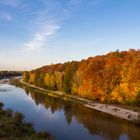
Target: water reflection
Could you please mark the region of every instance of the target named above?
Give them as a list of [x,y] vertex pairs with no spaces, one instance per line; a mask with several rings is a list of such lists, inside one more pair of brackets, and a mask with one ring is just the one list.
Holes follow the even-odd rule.
[[64,114],[67,124],[70,125],[72,121],[72,117],[73,118],[75,119],[77,123],[82,124],[86,129],[87,127],[88,131],[91,135],[100,136],[100,138],[98,137],[96,137],[96,139],[115,140],[140,140],[140,134],[139,136],[140,129],[139,127],[129,123],[128,122],[111,116],[100,112],[94,111],[91,109],[89,109],[78,104],[67,101],[63,101],[57,98],[55,98],[48,96],[47,95],[31,91],[28,90],[27,94],[32,97],[33,100],[35,101],[36,105],[42,104],[47,110],[50,109],[52,114],[55,114],[56,111],[64,110]]
[[140,136],[139,134],[140,130],[140,126],[137,126],[133,124],[131,124],[126,121],[98,112],[91,109],[89,109],[78,104],[67,101],[65,101],[52,97],[46,95],[32,90],[33,89],[25,88],[24,86],[24,90],[22,89],[7,85],[9,86],[3,86],[2,90],[3,89],[8,91],[6,92],[0,92],[0,101],[4,102],[5,106],[8,107],[12,108],[13,110],[22,112],[25,116],[25,120],[33,123],[33,127],[38,131],[43,130],[45,130],[49,132],[55,136],[57,140],[140,140]]

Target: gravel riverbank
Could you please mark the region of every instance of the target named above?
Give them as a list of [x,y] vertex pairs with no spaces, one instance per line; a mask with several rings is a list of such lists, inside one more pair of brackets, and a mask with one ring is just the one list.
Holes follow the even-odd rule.
[[32,88],[45,92],[45,93],[50,95],[52,96],[54,96],[52,95],[57,96],[61,98],[62,97],[63,99],[67,98],[76,100],[80,102],[81,102],[82,105],[89,108],[109,114],[113,116],[119,117],[119,118],[123,119],[136,123],[140,124],[140,112],[138,111],[134,111],[130,109],[126,109],[119,107],[117,107],[113,105],[99,103],[89,100],[77,97],[78,96],[70,95],[66,95],[65,93],[58,91],[53,91],[47,90],[43,88],[32,85],[29,84],[22,81],[20,81],[20,83]]

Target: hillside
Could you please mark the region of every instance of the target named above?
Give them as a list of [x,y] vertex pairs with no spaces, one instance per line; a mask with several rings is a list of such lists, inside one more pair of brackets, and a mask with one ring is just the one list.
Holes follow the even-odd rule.
[[135,105],[140,105],[140,50],[134,50],[130,49],[132,50],[119,52],[120,51],[111,52],[106,55],[91,57],[85,60],[79,62],[75,61],[69,62],[62,64],[54,64],[42,67],[23,74],[23,81],[28,83],[48,89],[52,90],[56,90],[63,91],[67,94],[71,94],[101,102],[110,103],[126,104]]

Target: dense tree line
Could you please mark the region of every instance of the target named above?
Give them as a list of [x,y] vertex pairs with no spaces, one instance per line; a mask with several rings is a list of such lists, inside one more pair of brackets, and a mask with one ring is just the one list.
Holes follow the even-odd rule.
[[22,76],[22,72],[18,71],[0,71],[0,79],[5,78],[7,78],[15,76]]
[[73,61],[62,64],[57,64],[45,66],[41,68],[27,72],[23,73],[23,81],[34,85],[53,90],[58,90],[66,92],[68,94],[72,94],[77,95],[81,97],[103,102],[111,103],[130,104],[140,104],[140,50],[134,50],[130,49],[132,50],[119,52],[118,50],[115,52],[111,52],[106,55],[91,57],[87,59],[80,62]]

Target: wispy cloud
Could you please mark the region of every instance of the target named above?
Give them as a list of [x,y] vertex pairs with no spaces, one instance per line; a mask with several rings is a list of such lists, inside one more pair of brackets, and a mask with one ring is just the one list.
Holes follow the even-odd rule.
[[4,5],[12,6],[16,7],[17,6],[21,3],[21,0],[1,0],[0,3]]
[[41,49],[45,48],[45,45],[47,48],[47,44],[52,37],[55,36],[55,35],[61,27],[60,25],[61,25],[60,21],[62,16],[61,15],[62,8],[59,2],[54,1],[56,0],[51,1],[47,0],[42,0],[42,8],[35,11],[33,10],[26,14],[32,19],[27,27],[26,28],[30,31],[28,32],[32,32],[32,38],[28,41],[30,42],[25,43],[24,47],[24,51],[32,52],[41,50]]
[[25,44],[25,51],[33,51],[40,50],[47,42],[49,38],[50,37],[56,34],[57,31],[60,27],[58,25],[50,24],[48,25],[44,25],[46,26],[42,29],[41,30],[41,31],[35,33],[33,38],[32,39],[32,40]]
[[0,17],[2,20],[9,21],[13,20],[13,17],[8,13],[4,11],[0,11]]
[[[92,5],[96,5],[96,3],[104,0],[92,0],[95,1],[91,3],[91,1],[89,4],[89,0],[68,0],[63,2],[63,3],[57,0],[40,0],[42,1],[42,5],[41,9],[37,9],[36,11],[32,10],[26,14],[31,18],[33,19],[29,22],[31,22],[31,27],[30,24],[27,28],[30,30],[35,30],[30,41],[24,44],[24,50],[29,51],[34,51],[39,50],[45,46],[46,45],[47,47],[47,42],[49,41],[50,37],[55,35],[60,27],[60,25],[62,25],[72,12],[78,11],[74,9],[79,9],[81,5],[84,6]],[[51,22],[56,24],[47,24]],[[31,9],[29,4],[29,9]],[[43,28],[39,28],[43,26]],[[43,25],[41,24],[44,23]]]

